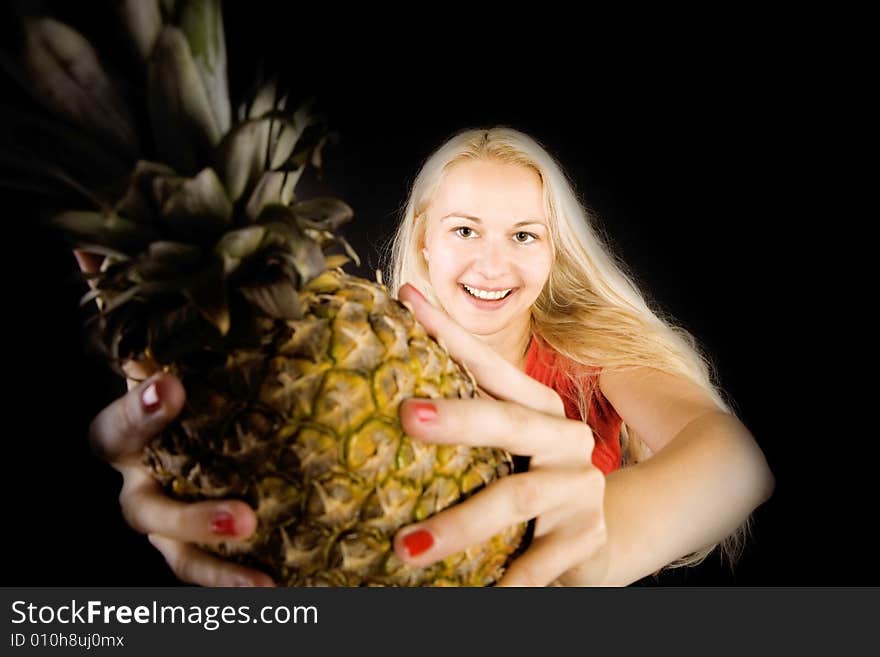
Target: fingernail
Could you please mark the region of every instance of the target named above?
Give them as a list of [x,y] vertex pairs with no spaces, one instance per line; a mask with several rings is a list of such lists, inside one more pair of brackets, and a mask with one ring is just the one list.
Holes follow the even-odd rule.
[[416,417],[421,422],[430,422],[436,419],[437,415],[437,410],[434,404],[430,402],[421,401],[412,402],[412,407]]
[[249,578],[245,576],[237,576],[234,581],[234,586],[239,587],[250,587],[254,586],[253,581]]
[[434,543],[433,535],[428,531],[423,529],[419,529],[409,534],[402,539],[403,544],[409,556],[414,557],[423,553],[432,547]]
[[161,401],[159,397],[157,383],[153,381],[142,393],[141,398],[144,409],[150,413],[155,412],[161,405]]
[[215,514],[212,521],[212,530],[214,534],[221,535],[235,535],[235,526],[234,517],[230,512],[222,511]]

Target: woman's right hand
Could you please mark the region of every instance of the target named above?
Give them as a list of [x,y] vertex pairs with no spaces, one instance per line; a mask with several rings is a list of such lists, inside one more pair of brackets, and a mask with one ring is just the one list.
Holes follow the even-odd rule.
[[[143,450],[146,444],[180,413],[186,397],[182,383],[172,375],[160,372],[152,373],[131,362],[127,366],[129,391],[102,410],[91,423],[89,433],[92,449],[123,475],[123,484],[119,499],[124,517],[131,527],[144,534],[161,553],[180,581],[206,586],[274,586],[269,575],[222,559],[195,546],[247,538],[256,529],[256,515],[250,506],[239,500],[220,500],[186,503],[168,498],[143,461]],[[82,271],[95,271],[99,263],[76,253]]]

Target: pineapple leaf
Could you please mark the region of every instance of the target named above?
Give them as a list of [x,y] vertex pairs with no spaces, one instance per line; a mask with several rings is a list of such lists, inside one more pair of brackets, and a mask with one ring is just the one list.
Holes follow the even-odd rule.
[[167,241],[158,241],[152,243],[148,249],[148,256],[155,261],[171,264],[183,268],[198,263],[202,255],[201,249],[186,243]]
[[263,211],[258,219],[258,223],[267,229],[263,247],[270,250],[279,258],[292,267],[299,277],[298,285],[303,286],[325,269],[324,256],[320,245],[308,236],[297,222],[297,218],[290,208],[280,205],[269,205]]
[[147,342],[150,346],[151,353],[159,363],[173,363],[206,347],[206,340],[211,338],[205,334],[203,317],[193,305],[185,304],[171,311],[150,318],[147,329]]
[[280,276],[277,280],[266,283],[259,283],[240,287],[239,289],[248,301],[271,317],[281,319],[295,320],[302,318],[302,312],[298,299],[298,295],[296,287],[289,277]]
[[79,307],[85,307],[94,300],[102,295],[103,291],[97,288],[91,289],[82,296],[79,303]]
[[206,168],[193,178],[185,179],[174,177],[159,177],[154,182],[154,188],[160,207],[161,214],[166,221],[174,237],[186,242],[212,243],[231,227],[233,208],[219,179],[213,169]]
[[316,168],[320,178],[322,162],[321,151],[329,140],[336,140],[335,133],[325,133],[326,128],[318,117],[311,117],[307,129],[304,129],[290,157],[281,165],[274,168],[278,170],[286,170],[310,165]]
[[289,161],[299,141],[308,125],[310,119],[297,113],[291,122],[287,115],[270,114],[269,118],[279,119],[279,123],[275,125],[272,133],[273,137],[270,144],[270,150],[267,154],[267,166],[274,170],[281,168]]
[[129,154],[137,152],[138,146],[132,113],[115,88],[99,61],[97,54],[87,40],[74,28],[53,19],[45,17],[25,20],[25,38],[24,67],[28,75],[31,91],[49,108],[83,128],[110,137],[114,142],[124,146]]
[[[160,299],[168,300],[167,299],[179,297],[188,284],[191,284],[192,279],[178,277],[161,280],[151,280],[138,283],[133,287],[137,288],[137,292],[134,298],[147,303],[154,302]],[[134,276],[134,271],[130,270],[129,273]]]
[[96,244],[130,255],[139,252],[155,239],[155,235],[150,228],[125,219],[114,212],[103,213],[84,211],[67,211],[55,216],[50,222],[74,240],[76,246]]
[[255,119],[262,118],[266,114],[273,111],[278,108],[277,85],[276,81],[273,79],[260,86],[253,98],[249,108],[247,108],[246,117],[250,119]]
[[178,8],[178,4],[177,0],[160,0],[162,13],[166,20],[167,21],[171,21],[176,19],[177,12]]
[[248,201],[245,211],[246,216],[250,222],[254,222],[267,205],[274,204],[289,205],[293,200],[295,187],[304,169],[300,168],[293,171],[270,171],[263,174]]
[[219,169],[232,201],[236,203],[262,174],[264,170],[262,154],[266,151],[268,140],[268,121],[248,121],[238,125],[225,135],[219,147]]
[[104,326],[103,331],[107,337],[106,342],[110,358],[110,364],[113,369],[125,379],[125,374],[122,369],[121,346],[125,338],[127,332],[127,328],[124,322],[108,322],[102,315],[102,323]]
[[129,260],[129,256],[120,251],[108,247],[100,244],[84,244],[86,243],[78,245],[77,249],[86,253],[100,255],[114,260],[120,262],[124,262]]
[[359,267],[361,266],[361,261],[359,257],[354,249],[345,238],[340,235],[334,235],[334,239],[337,243],[341,244],[343,248],[349,257],[354,261],[356,266]]
[[186,175],[194,175],[200,162],[208,161],[214,147],[220,140],[221,134],[209,102],[208,96],[184,35],[180,30],[166,24],[160,32],[149,66],[148,83],[150,116],[160,159],[171,164],[176,170]]
[[221,133],[227,133],[231,123],[231,110],[227,78],[226,49],[221,5],[219,0],[184,0],[180,7],[180,26],[187,38],[193,57],[206,91],[215,118]]
[[202,259],[202,249],[184,243],[165,241],[159,241],[151,243],[146,254],[135,266],[132,273],[138,276],[140,280],[149,281],[176,279],[187,272],[195,269],[200,263]]
[[121,23],[128,35],[134,49],[142,61],[147,61],[152,53],[157,38],[162,25],[162,18],[159,6],[158,0],[118,0],[114,4]]
[[350,221],[353,217],[354,213],[351,207],[339,199],[331,197],[320,197],[297,203],[292,207],[297,218],[304,227],[320,230],[334,231],[340,226]]
[[[100,136],[82,130],[67,122],[49,119],[39,113],[3,107],[0,111],[0,121],[5,127],[2,144],[3,153],[0,157],[0,166],[24,175],[60,179],[59,172],[63,172],[67,178],[75,178],[90,189],[102,187],[109,181],[124,180],[130,169],[130,162],[102,141]],[[26,145],[19,141],[23,135],[27,135]]]
[[149,224],[155,221],[156,206],[158,205],[154,198],[154,181],[159,177],[172,177],[176,174],[173,169],[160,163],[141,160],[136,163],[124,196],[117,202],[115,209],[119,214],[138,223]]
[[282,259],[290,265],[298,273],[301,286],[306,284],[327,268],[322,250],[314,241],[307,239],[298,240],[290,244],[290,253],[281,254]]
[[340,254],[334,254],[332,255],[325,256],[326,267],[329,269],[341,268],[352,260],[348,257]]
[[219,147],[219,167],[232,200],[238,201],[255,186],[266,170],[267,162],[287,161],[297,142],[279,139],[272,149],[269,137],[275,122],[281,122],[282,135],[288,130],[294,131],[288,118],[278,114],[271,114],[262,118],[245,121],[234,128],[224,137]]
[[321,137],[315,146],[312,151],[310,162],[315,168],[321,171],[323,167],[323,150],[328,141],[338,141],[338,137],[337,133],[329,133]]
[[215,259],[210,265],[191,278],[182,290],[185,297],[189,299],[204,317],[224,336],[228,333],[230,326],[230,316],[225,282],[223,272],[223,263],[219,260]]
[[267,230],[261,226],[250,226],[226,233],[215,247],[215,253],[222,258],[224,267],[224,276],[228,277],[237,270],[242,262],[256,253],[262,244]]
[[142,292],[143,285],[135,285],[125,290],[115,294],[109,294],[104,290],[103,298],[106,303],[102,309],[102,314],[106,316],[112,313],[116,310],[123,307]]

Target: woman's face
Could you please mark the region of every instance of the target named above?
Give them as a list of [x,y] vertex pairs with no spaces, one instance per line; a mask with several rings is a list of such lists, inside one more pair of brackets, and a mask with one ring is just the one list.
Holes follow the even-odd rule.
[[426,260],[431,285],[442,306],[457,322],[474,335],[491,336],[506,330],[527,330],[533,304],[544,287],[552,264],[552,251],[543,201],[542,181],[537,172],[524,166],[486,161],[467,160],[455,164],[447,170],[435,195],[427,209],[427,225],[422,253]]

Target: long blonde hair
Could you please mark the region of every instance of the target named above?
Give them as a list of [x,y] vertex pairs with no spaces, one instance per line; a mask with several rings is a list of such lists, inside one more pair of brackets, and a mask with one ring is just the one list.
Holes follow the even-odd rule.
[[[658,309],[651,309],[624,262],[618,258],[594,226],[594,214],[578,196],[574,185],[552,155],[535,139],[510,127],[500,126],[484,129],[466,129],[452,136],[426,159],[413,183],[394,238],[386,248],[382,258],[385,271],[391,272],[386,284],[394,297],[406,281],[416,285],[434,305],[440,305],[429,282],[427,267],[419,248],[425,233],[427,208],[448,167],[465,160],[484,160],[521,165],[538,172],[543,182],[543,197],[555,259],[547,283],[532,308],[531,332],[564,357],[564,374],[576,388],[582,418],[586,417],[596,378],[581,375],[596,368],[618,371],[646,366],[684,377],[703,388],[720,410],[735,415],[724,396],[711,360],[702,352],[695,338]],[[669,568],[697,565],[719,546],[722,560],[727,559],[732,569],[740,555],[751,531],[749,518],[733,534],[721,542],[685,556],[665,566]],[[623,422],[620,436],[624,467],[651,457],[651,449]],[[579,384],[593,380],[593,386],[587,389]]]

